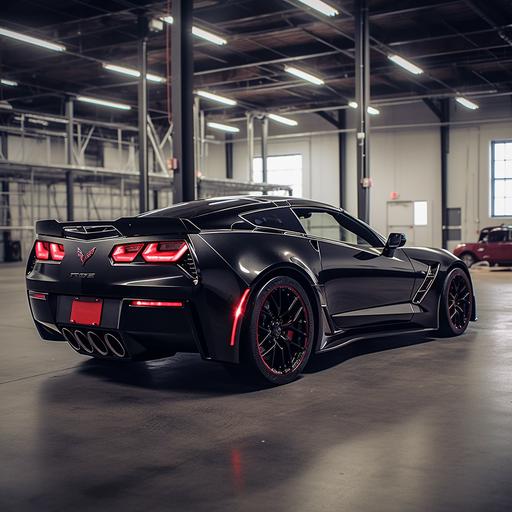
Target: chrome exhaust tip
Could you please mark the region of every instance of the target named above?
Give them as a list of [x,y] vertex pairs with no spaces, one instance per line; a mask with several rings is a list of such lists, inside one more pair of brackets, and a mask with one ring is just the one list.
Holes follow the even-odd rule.
[[108,350],[107,346],[104,341],[100,338],[100,336],[94,332],[90,331],[87,334],[87,336],[88,340],[92,346],[99,354],[103,356],[107,356],[108,354]]
[[74,335],[81,348],[88,354],[93,354],[94,350],[93,346],[87,337],[86,334],[81,331],[75,329],[74,334]]
[[122,342],[114,335],[110,333],[104,335],[104,340],[107,346],[112,352],[115,355],[120,358],[124,358],[126,354],[126,350]]
[[63,328],[61,332],[64,337],[68,343],[75,351],[79,352],[81,348],[81,347],[71,330],[67,328]]

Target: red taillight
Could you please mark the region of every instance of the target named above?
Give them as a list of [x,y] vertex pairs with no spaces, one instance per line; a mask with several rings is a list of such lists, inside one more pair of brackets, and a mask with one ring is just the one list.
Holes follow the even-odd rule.
[[163,301],[141,300],[133,300],[130,302],[130,306],[141,307],[182,307],[183,303],[179,301]]
[[63,244],[51,243],[50,244],[50,251],[51,259],[57,261],[61,261],[64,257],[65,253]]
[[111,256],[115,263],[130,263],[135,259],[142,249],[145,243],[133,243],[131,244],[127,244],[119,245],[115,246]]
[[163,242],[154,242],[147,245],[142,254],[143,259],[147,262],[152,263],[169,263],[176,262],[184,255],[188,248],[186,242],[182,241],[165,241]]
[[34,292],[30,292],[29,295],[32,299],[45,300],[46,300],[46,294],[44,293]]
[[251,289],[246,289],[242,295],[235,310],[234,314],[234,318],[232,326],[231,337],[230,342],[230,346],[234,346],[236,341],[237,332],[241,317],[242,317],[245,310],[245,307],[250,290]]
[[36,258],[39,260],[45,260],[45,261],[50,259],[49,242],[37,241],[36,240],[35,250]]

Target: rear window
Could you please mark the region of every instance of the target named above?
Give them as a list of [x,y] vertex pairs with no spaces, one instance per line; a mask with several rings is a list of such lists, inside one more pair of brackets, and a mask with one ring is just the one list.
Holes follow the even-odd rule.
[[286,231],[290,231],[303,233],[304,232],[301,225],[296,216],[292,213],[290,209],[283,207],[243,214],[242,217],[257,227],[264,227],[277,229]]

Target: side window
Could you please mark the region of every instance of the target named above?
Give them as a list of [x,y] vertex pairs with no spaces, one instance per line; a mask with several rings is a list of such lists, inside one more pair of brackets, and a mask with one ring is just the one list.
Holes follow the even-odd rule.
[[374,246],[382,246],[381,242],[377,236],[358,222],[341,213],[338,214],[320,210],[299,209],[294,210],[307,234],[314,236],[343,242],[351,245]]
[[240,215],[246,220],[258,227],[265,227],[288,231],[304,233],[301,225],[298,221],[296,216],[286,207],[282,208],[273,208]]
[[495,231],[491,231],[488,236],[488,241],[491,243],[503,242],[508,240],[508,231],[504,230],[497,230]]

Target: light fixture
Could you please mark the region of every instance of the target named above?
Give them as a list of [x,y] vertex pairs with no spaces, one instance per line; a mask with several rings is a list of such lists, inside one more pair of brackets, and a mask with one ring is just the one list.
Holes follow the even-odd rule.
[[321,0],[298,0],[302,3],[314,9],[327,16],[334,16],[340,13],[334,8]]
[[77,96],[76,100],[83,102],[94,104],[107,107],[114,108],[122,110],[131,110],[131,106],[124,104],[96,98],[85,96]]
[[207,125],[208,127],[219,130],[231,133],[237,133],[240,131],[239,128],[219,123],[215,122],[208,122]]
[[463,97],[456,97],[456,101],[463,106],[471,110],[475,110],[479,108],[479,105]]
[[3,28],[0,27],[0,35],[24,42],[34,45],[42,47],[50,50],[62,52],[66,50],[65,46],[47,41],[20,33]]
[[[117,65],[108,63],[103,63],[103,68],[108,70],[113,71],[130,76],[138,78],[140,75],[140,71],[135,69]],[[147,72],[146,77],[148,81],[150,81],[159,83],[163,83],[167,80],[164,77],[148,73]]]
[[358,103],[355,101],[350,101],[348,104],[349,107],[355,109],[359,108],[358,107]]
[[372,115],[376,115],[380,114],[380,110],[377,109],[377,108],[370,106],[368,106],[367,109],[368,114]]
[[391,54],[393,55],[388,55],[388,59],[392,61],[406,70],[415,75],[418,75],[423,73],[422,69],[411,62],[400,56],[395,54]]
[[325,81],[313,75],[295,67],[291,66],[285,66],[284,70],[289,73],[297,77],[307,81],[316,85],[323,85]]
[[236,105],[237,103],[235,100],[228,98],[212,93],[211,93],[207,91],[199,90],[195,92],[198,96],[214,101],[224,104],[232,106]]
[[[43,126],[48,126],[48,121],[39,118],[35,118],[30,116],[25,116],[27,117],[27,121],[33,124],[35,124]],[[22,116],[16,116],[15,115],[14,120],[20,122],[22,121]]]
[[[195,26],[192,26],[192,33],[196,36],[214,44],[219,45],[223,45],[227,44],[227,40],[217,35],[205,30]],[[173,24],[174,20],[173,16],[166,16],[161,18],[161,20],[169,24]]]
[[6,79],[0,79],[0,84],[13,87],[17,86],[19,84],[15,81]]
[[295,120],[291,119],[275,114],[270,113],[269,115],[268,113],[268,118],[272,119],[272,120],[285,125],[290,126],[297,126],[298,122]]

